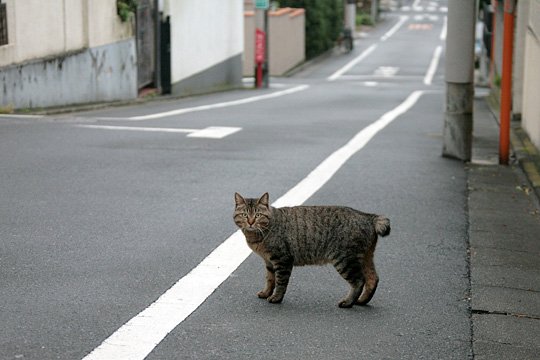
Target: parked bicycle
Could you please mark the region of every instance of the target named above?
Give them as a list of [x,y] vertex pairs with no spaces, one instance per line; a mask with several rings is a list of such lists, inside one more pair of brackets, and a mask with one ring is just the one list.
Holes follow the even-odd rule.
[[350,28],[344,28],[341,33],[339,38],[338,39],[338,44],[340,48],[344,49],[347,53],[352,51],[354,47],[354,41],[352,32]]

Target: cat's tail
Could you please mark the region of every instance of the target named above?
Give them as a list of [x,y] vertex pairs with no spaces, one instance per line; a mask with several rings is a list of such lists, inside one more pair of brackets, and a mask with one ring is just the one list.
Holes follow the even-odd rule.
[[390,224],[390,220],[384,216],[380,215],[376,216],[375,215],[374,222],[375,229],[377,234],[384,237],[390,234],[390,229],[391,231]]

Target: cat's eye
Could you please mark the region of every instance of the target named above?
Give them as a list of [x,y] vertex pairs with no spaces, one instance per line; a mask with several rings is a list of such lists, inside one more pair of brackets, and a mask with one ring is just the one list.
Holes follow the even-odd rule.
[[248,217],[247,213],[242,213],[242,215],[245,219],[246,218]]

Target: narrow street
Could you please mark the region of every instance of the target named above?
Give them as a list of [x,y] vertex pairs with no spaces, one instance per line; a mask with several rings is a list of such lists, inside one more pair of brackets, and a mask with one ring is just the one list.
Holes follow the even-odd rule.
[[[422,0],[419,7],[406,7],[384,14],[380,24],[357,39],[353,53],[338,53],[309,65],[292,77],[273,79],[270,89],[235,91],[86,112],[40,117],[0,116],[0,261],[3,270],[0,297],[2,325],[0,359],[283,359],[468,359],[471,353],[471,334],[467,248],[466,175],[463,163],[441,157],[444,91],[444,43],[447,3]],[[264,263],[234,236],[237,229],[232,219],[235,191],[252,198],[269,191],[271,203],[343,205],[388,216],[393,227],[390,236],[379,240],[375,261],[381,281],[370,306],[339,309],[336,304],[349,287],[331,266],[295,268],[283,304],[273,305],[255,296],[264,284]],[[223,252],[212,253],[223,243]],[[161,297],[171,288],[171,297]]]

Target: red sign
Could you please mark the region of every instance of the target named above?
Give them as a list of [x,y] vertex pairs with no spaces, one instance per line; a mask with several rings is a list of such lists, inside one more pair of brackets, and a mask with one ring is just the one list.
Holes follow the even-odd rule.
[[258,28],[256,29],[255,40],[255,62],[259,64],[260,64],[264,63],[265,59],[266,36],[265,32]]

